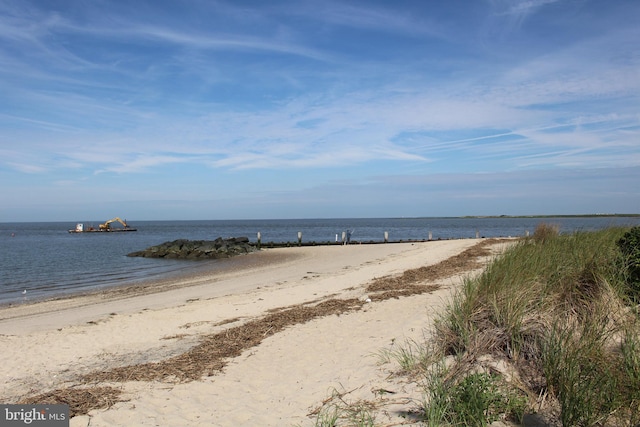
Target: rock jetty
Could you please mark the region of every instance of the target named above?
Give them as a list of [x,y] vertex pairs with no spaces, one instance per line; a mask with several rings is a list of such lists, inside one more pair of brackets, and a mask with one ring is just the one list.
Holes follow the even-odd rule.
[[256,246],[250,243],[248,237],[238,237],[223,239],[220,237],[213,241],[180,239],[173,241],[163,243],[143,250],[130,253],[126,256],[133,257],[164,258],[171,259],[178,259],[199,260],[229,258],[234,256],[253,252],[258,250]]

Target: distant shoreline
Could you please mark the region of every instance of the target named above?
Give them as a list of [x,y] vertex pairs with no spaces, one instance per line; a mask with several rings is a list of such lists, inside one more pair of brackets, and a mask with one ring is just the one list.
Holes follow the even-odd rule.
[[600,218],[615,217],[622,217],[620,218],[629,217],[640,217],[640,214],[619,214],[576,214],[554,215],[498,215],[476,216],[463,216],[457,218],[494,218],[492,219],[501,218],[592,218],[596,217]]
[[[188,219],[184,220],[176,219],[159,220],[153,219],[138,219],[137,222],[155,222],[192,221],[196,222],[207,221],[277,221],[300,220],[379,220],[389,219],[391,220],[398,219],[504,219],[515,218],[513,219],[542,218],[615,218],[626,218],[624,217],[636,218],[640,217],[640,213],[603,213],[601,214],[547,214],[517,215],[475,215],[453,216],[401,216],[379,217],[355,217],[333,218],[259,218],[235,220],[236,219]],[[77,223],[77,220],[57,220],[55,221],[0,221],[0,224],[20,224],[45,223]],[[90,223],[99,223],[99,221],[84,221]]]

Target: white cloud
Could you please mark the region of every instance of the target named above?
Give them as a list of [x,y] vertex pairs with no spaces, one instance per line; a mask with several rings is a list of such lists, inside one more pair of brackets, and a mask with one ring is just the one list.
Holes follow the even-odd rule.
[[540,11],[541,8],[556,3],[561,2],[561,0],[492,0],[491,2],[495,10],[495,15],[499,17],[503,18],[502,24],[507,32],[511,32],[519,30],[525,21],[532,15]]

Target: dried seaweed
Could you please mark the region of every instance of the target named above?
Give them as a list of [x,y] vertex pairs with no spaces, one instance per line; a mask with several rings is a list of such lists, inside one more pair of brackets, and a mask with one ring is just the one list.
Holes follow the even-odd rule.
[[229,329],[219,333],[204,336],[200,343],[184,353],[159,362],[153,362],[115,368],[111,370],[91,373],[83,377],[83,381],[102,381],[113,382],[136,381],[187,381],[196,380],[205,375],[210,376],[222,370],[229,360],[240,355],[244,350],[257,346],[266,338],[280,331],[289,326],[304,323],[319,317],[343,313],[361,308],[363,302],[356,299],[331,299],[312,306],[300,305],[274,312],[263,317]]
[[122,401],[121,397],[121,390],[111,387],[104,386],[100,387],[90,387],[86,388],[74,387],[59,389],[45,393],[28,397],[18,402],[20,404],[65,404],[69,405],[69,416],[72,417],[79,415],[87,414],[90,410],[108,408],[117,402]]
[[373,294],[370,298],[378,301],[436,291],[440,286],[435,284],[423,285],[419,283],[432,282],[481,267],[479,258],[489,256],[491,252],[488,247],[501,241],[493,238],[481,242],[455,256],[449,258],[437,264],[407,270],[399,276],[387,276],[376,279],[366,287],[366,291]]

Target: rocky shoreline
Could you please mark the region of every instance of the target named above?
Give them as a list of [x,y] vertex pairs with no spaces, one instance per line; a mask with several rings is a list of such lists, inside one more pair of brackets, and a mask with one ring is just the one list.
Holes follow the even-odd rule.
[[220,238],[213,240],[196,240],[180,239],[149,247],[143,250],[130,253],[126,256],[134,257],[199,260],[228,258],[239,255],[250,253],[259,250],[256,246],[250,242],[248,237],[235,237],[226,239]]
[[[303,242],[261,242],[251,243],[248,237],[235,237],[224,239],[220,237],[214,240],[195,240],[181,239],[170,241],[127,254],[130,257],[138,257],[195,260],[218,259],[226,258],[258,251],[262,248],[282,248],[298,246],[340,246],[346,243],[338,241],[317,242],[313,241]],[[412,239],[410,240],[388,241],[351,241],[350,244],[375,244],[398,243],[410,243],[427,242],[432,240]]]

